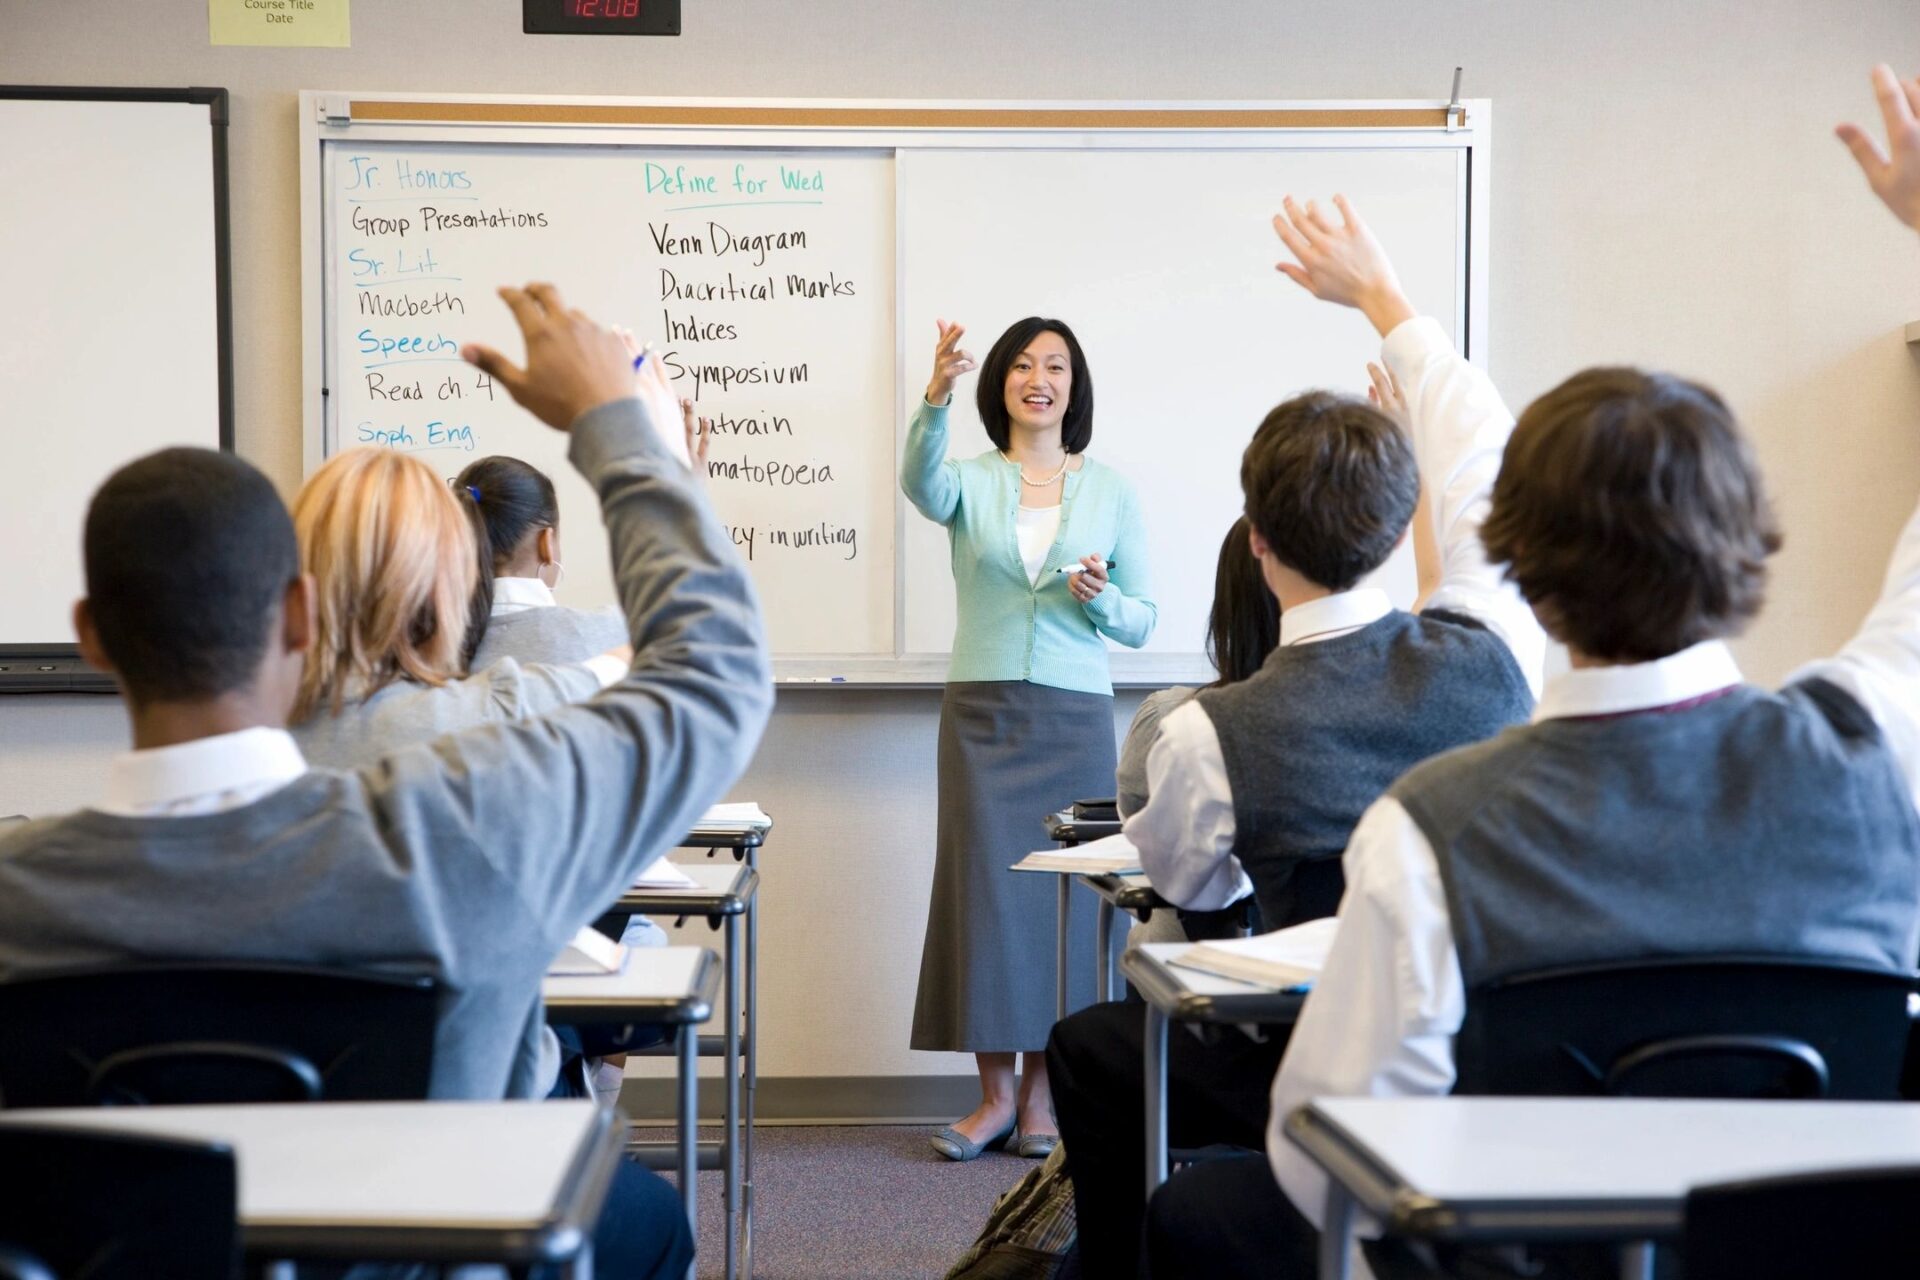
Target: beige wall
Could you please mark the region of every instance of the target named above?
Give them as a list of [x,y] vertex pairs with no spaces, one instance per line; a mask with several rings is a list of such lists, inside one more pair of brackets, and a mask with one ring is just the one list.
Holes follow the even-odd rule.
[[[512,0],[358,0],[350,51],[209,48],[204,0],[80,7],[49,0],[0,3],[0,82],[223,85],[234,91],[233,187],[240,450],[290,490],[300,476],[295,90],[309,88],[686,95],[1180,99],[1411,97],[1444,93],[1454,63],[1467,66],[1467,92],[1496,103],[1491,369],[1516,406],[1583,363],[1655,363],[1712,381],[1740,408],[1772,477],[1789,536],[1767,618],[1740,647],[1751,674],[1770,680],[1841,641],[1871,599],[1887,546],[1920,490],[1920,369],[1900,338],[1902,322],[1920,317],[1920,246],[1868,201],[1830,125],[1871,113],[1864,71],[1878,57],[1920,70],[1920,37],[1911,0],[1616,0],[1608,5],[1549,0],[1210,1],[1195,6],[1125,0],[934,4],[919,0],[684,0],[686,35],[678,40],[523,37]],[[964,1064],[905,1050],[927,882],[936,693],[805,690],[783,696],[760,760],[738,794],[763,800],[781,824],[766,861],[764,1072],[775,1075],[948,1073]],[[122,741],[117,705],[103,699],[0,699],[0,812],[57,810],[95,795],[99,762]]]

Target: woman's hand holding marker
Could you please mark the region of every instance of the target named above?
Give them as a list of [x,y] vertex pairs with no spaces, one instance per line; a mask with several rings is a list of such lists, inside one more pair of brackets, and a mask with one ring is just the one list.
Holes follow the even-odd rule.
[[1081,558],[1078,568],[1070,566],[1060,571],[1068,574],[1068,590],[1083,604],[1091,602],[1108,585],[1108,562],[1096,555],[1089,555]]
[[931,405],[945,405],[949,400],[957,377],[973,369],[977,363],[971,353],[958,348],[957,344],[964,333],[963,326],[936,319],[939,336],[936,344],[933,372],[925,393],[926,402]]
[[1284,212],[1273,217],[1274,230],[1298,262],[1278,262],[1275,268],[1319,299],[1356,308],[1364,314],[1382,337],[1416,313],[1406,298],[1386,253],[1343,195],[1333,197],[1341,218],[1338,226],[1310,200],[1302,210],[1290,196],[1283,201]]

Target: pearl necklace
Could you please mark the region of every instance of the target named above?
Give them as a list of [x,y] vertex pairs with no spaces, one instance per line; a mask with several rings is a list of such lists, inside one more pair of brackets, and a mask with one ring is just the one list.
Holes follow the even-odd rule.
[[[1045,488],[1058,481],[1065,472],[1071,460],[1070,454],[1062,463],[1059,469],[1052,475],[1043,480],[1032,480],[1027,477],[1022,467],[1020,471],[1020,478],[1022,483],[1035,488]],[[1001,449],[1000,454],[1004,461],[1014,465],[1019,466],[1005,451]]]

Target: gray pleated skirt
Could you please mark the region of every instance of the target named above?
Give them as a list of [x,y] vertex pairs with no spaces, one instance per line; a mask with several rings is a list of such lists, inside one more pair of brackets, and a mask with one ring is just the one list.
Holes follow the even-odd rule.
[[[1055,1016],[1056,877],[1007,869],[1027,853],[1047,846],[1040,820],[1078,798],[1113,795],[1116,759],[1112,697],[1021,682],[960,682],[946,685],[938,737],[938,805],[935,871],[910,1046],[925,1051],[1018,1052],[1043,1050]],[[1077,887],[1071,896],[1068,954],[1069,1009],[1094,1002],[1094,896]]]

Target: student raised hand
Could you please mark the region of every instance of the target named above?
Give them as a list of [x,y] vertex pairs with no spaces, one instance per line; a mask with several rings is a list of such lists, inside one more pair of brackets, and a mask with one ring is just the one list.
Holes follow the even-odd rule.
[[1360,309],[1383,337],[1416,313],[1406,298],[1386,253],[1343,195],[1333,197],[1340,216],[1338,223],[1324,215],[1312,200],[1302,209],[1290,195],[1283,202],[1284,212],[1273,217],[1274,229],[1296,261],[1276,263],[1276,268],[1317,298]]
[[1901,81],[1887,64],[1874,67],[1871,77],[1887,132],[1890,155],[1882,151],[1876,141],[1858,126],[1848,123],[1837,126],[1836,135],[1846,144],[1858,162],[1872,190],[1902,222],[1920,232],[1920,79]]
[[508,390],[514,400],[548,425],[565,432],[582,412],[634,394],[631,360],[618,336],[577,309],[568,309],[554,285],[536,282],[523,288],[503,287],[498,291],[514,315],[527,345],[527,366],[523,369],[490,347],[476,343],[462,346],[462,357],[485,371]]
[[976,367],[974,357],[957,345],[964,332],[963,326],[936,319],[939,335],[935,349],[934,369],[925,393],[926,402],[931,405],[942,405],[948,402],[953,390],[955,379]]
[[711,440],[712,423],[710,419],[696,416],[693,401],[684,397],[679,400],[682,417],[684,441],[689,456],[696,481],[704,485],[708,477],[707,462]]

